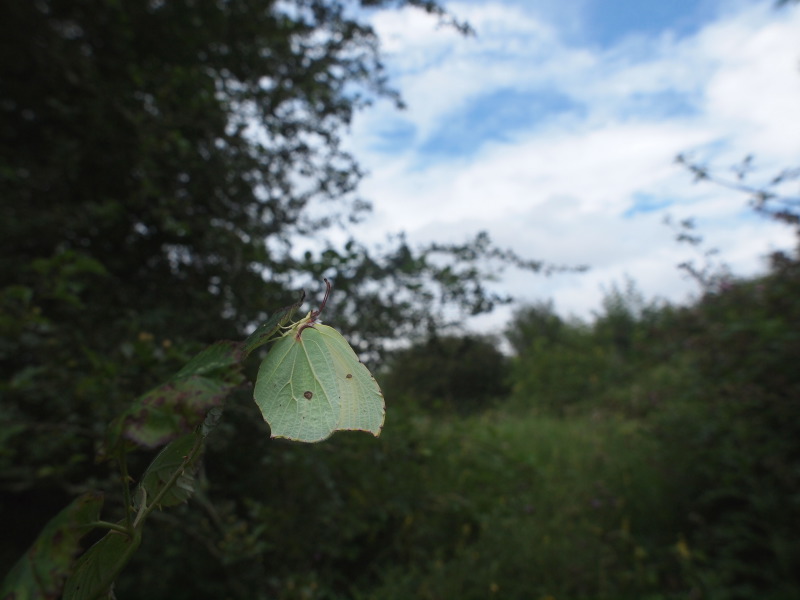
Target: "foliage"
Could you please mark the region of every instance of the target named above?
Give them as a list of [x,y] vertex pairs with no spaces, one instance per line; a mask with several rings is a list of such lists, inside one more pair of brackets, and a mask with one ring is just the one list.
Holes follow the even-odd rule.
[[[796,357],[797,264],[779,264],[767,278],[740,282],[687,308],[648,305],[631,287],[611,290],[594,324],[563,323],[554,329],[568,361],[566,340],[571,340],[575,358],[587,353],[581,343],[615,356],[598,391],[572,399],[566,420],[561,406],[544,400],[533,409],[510,403],[466,417],[399,404],[379,442],[343,437],[318,446],[294,446],[266,439],[229,462],[230,435],[210,437],[201,484],[191,506],[178,506],[174,518],[160,518],[138,558],[118,583],[120,597],[136,596],[146,589],[151,598],[189,598],[204,594],[279,599],[450,597],[557,598],[791,598],[800,586],[796,576],[798,482],[792,467],[796,462]],[[221,428],[255,425],[243,406],[231,405]],[[142,556],[167,549],[170,571],[156,572]],[[176,522],[190,509],[206,514],[198,528]],[[553,314],[522,313],[534,323],[553,323]],[[190,555],[169,549],[191,546],[199,549]]]
[[36,541],[11,570],[0,588],[0,598],[54,598],[61,595],[65,579],[80,548],[79,541],[91,529],[98,518],[103,502],[103,496],[98,493],[87,493],[77,498],[52,519],[44,528]]
[[[521,308],[514,322],[509,327],[507,331],[530,332],[526,351],[513,359],[512,368],[513,392],[514,404],[523,407],[535,407],[545,413],[563,415],[569,413],[576,403],[580,404],[595,397],[603,385],[608,366],[609,356],[603,347],[592,343],[591,333],[584,324],[577,321],[565,322],[545,305]],[[539,329],[544,324],[550,325],[546,330]]]
[[622,291],[615,285],[607,292],[602,302],[602,310],[596,314],[592,325],[576,319],[564,319],[556,313],[551,302],[519,307],[505,332],[517,353],[512,362],[513,402],[522,407],[532,407],[545,413],[565,415],[574,411],[585,412],[588,403],[599,409],[608,404],[603,395],[631,376],[652,353],[650,326],[665,313],[657,304],[646,302],[630,279]]
[[[660,537],[660,532],[670,532],[672,524],[664,480],[649,467],[657,448],[638,431],[620,422],[593,422],[589,419],[564,420],[498,413],[447,423],[431,421],[423,449],[427,451],[418,467],[427,482],[422,500],[404,520],[402,534],[414,554],[386,570],[382,583],[374,592],[356,594],[357,598],[547,598],[642,598],[655,591],[681,593],[680,561],[671,548],[675,540]],[[450,535],[426,540],[444,524],[449,511]]]
[[[96,492],[83,494],[52,520],[4,580],[0,592],[3,598],[50,598],[63,595],[64,600],[94,600],[101,597],[112,598],[114,583],[141,543],[144,523],[154,510],[185,503],[194,494],[195,477],[206,438],[217,426],[222,412],[221,404],[240,381],[240,365],[247,355],[281,331],[303,300],[278,311],[243,343],[222,342],[209,347],[192,359],[169,381],[141,397],[109,426],[102,457],[117,461],[123,496],[123,518],[116,523],[98,520],[104,497]],[[161,449],[139,478],[135,491],[131,490],[127,456],[133,449]],[[80,538],[97,528],[107,532],[77,559]],[[312,325],[320,310],[289,328],[290,335]],[[274,430],[271,434],[302,441],[319,441]],[[323,368],[324,359],[314,359],[311,368]],[[380,421],[383,422],[383,401],[380,397]],[[295,384],[295,375],[290,375],[288,383]],[[353,356],[353,362],[370,374]],[[331,407],[330,412],[338,418],[338,411]],[[262,394],[262,399],[268,399],[269,394]],[[335,378],[332,383],[336,393]]]
[[508,394],[508,360],[490,338],[474,335],[434,335],[407,348],[395,351],[388,362],[383,379],[386,392],[400,402],[409,403],[431,413],[442,413],[453,412],[464,414],[485,409]]
[[[530,598],[532,592],[559,597],[625,597],[616,593],[626,589],[630,598],[644,597],[646,591],[684,590],[667,482],[651,465],[659,450],[644,433],[621,422],[572,421],[486,412],[466,418],[432,416],[400,410],[377,443],[365,444],[363,439],[342,437],[320,446],[278,446],[277,451],[294,457],[291,462],[279,460],[276,451],[251,461],[253,478],[271,473],[260,499],[243,505],[231,498],[241,511],[255,511],[264,525],[256,531],[243,530],[230,542],[242,550],[241,562],[225,569],[239,584],[262,578],[254,598],[308,598],[491,597]],[[192,582],[190,557],[177,556],[168,582],[157,582],[151,573],[141,572],[147,584],[128,582],[118,590],[155,589],[154,598],[169,597],[168,590],[184,590],[178,597],[192,598],[206,586],[209,594],[224,593],[231,581],[221,573]]]
[[800,381],[795,363],[800,347],[797,325],[800,320],[800,272],[797,261],[775,265],[772,274],[760,280],[733,283],[720,293],[706,295],[696,307],[684,315],[696,377],[703,387],[685,392],[693,402],[681,410],[666,413],[657,430],[660,437],[674,448],[673,461],[686,483],[686,500],[693,522],[693,541],[704,550],[710,563],[701,571],[707,586],[719,590],[718,597],[747,598],[767,590],[790,597],[800,585],[797,575],[800,513],[800,479],[796,471],[800,415]]
[[564,321],[547,304],[520,309],[508,330],[518,354],[513,363],[515,411],[530,407],[541,414],[631,419],[643,426],[663,449],[656,463],[671,501],[669,509],[687,561],[684,582],[703,598],[791,598],[800,588],[797,571],[799,557],[800,483],[796,471],[800,415],[800,382],[796,365],[800,340],[800,260],[777,252],[768,275],[751,280],[738,280],[707,265],[695,271],[704,291],[697,303],[681,308],[645,304],[632,287],[623,293],[613,289],[603,302],[604,309],[591,324]]
[[[150,533],[118,582],[118,597],[189,598],[202,596],[294,599],[448,597],[647,599],[694,598],[717,600],[763,598],[781,600],[796,597],[800,482],[796,476],[799,375],[797,369],[800,280],[798,261],[776,258],[770,275],[752,280],[733,280],[684,308],[645,303],[634,286],[612,287],[592,324],[561,319],[548,304],[521,310],[510,330],[518,350],[512,375],[516,391],[532,390],[515,401],[465,416],[396,402],[386,433],[376,442],[344,436],[318,446],[296,446],[262,437],[244,453],[239,441],[264,428],[249,403],[228,402],[226,416],[210,439],[190,503],[152,514]],[[557,375],[574,363],[588,369],[547,387],[523,376],[548,357]],[[475,369],[486,356],[485,346],[470,362]],[[590,373],[600,373],[589,392],[583,388]],[[458,348],[459,339],[440,336],[439,340]],[[426,345],[412,348],[417,356],[426,357]],[[149,558],[157,555],[169,568],[161,568]],[[264,330],[253,335],[265,342]]]
[[[398,235],[376,250],[351,239],[341,245],[327,244],[325,232],[340,226],[333,238],[367,214],[370,205],[356,194],[362,171],[339,142],[355,111],[377,98],[400,102],[385,80],[376,34],[351,2],[335,0],[157,2],[36,0],[0,7],[0,311],[0,490],[4,512],[15,515],[0,543],[0,565],[9,567],[45,521],[73,496],[95,488],[118,490],[104,465],[93,462],[111,419],[168,398],[171,405],[151,443],[156,444],[178,426],[174,408],[189,420],[230,391],[207,386],[198,405],[180,401],[183,381],[144,397],[215,339],[242,337],[267,317],[265,308],[290,303],[292,289],[327,275],[338,289],[337,322],[366,357],[378,358],[385,339],[446,324],[445,307],[452,313],[481,313],[508,299],[485,288],[484,275],[501,261],[535,271],[544,267],[500,251],[481,233],[467,243],[416,249]],[[414,6],[465,32],[469,30],[431,0],[365,0],[359,4],[372,10]],[[249,436],[253,445],[263,431],[246,427],[235,432],[224,427],[219,435]],[[145,469],[148,457],[132,457],[132,471]],[[243,484],[234,491],[246,497],[257,494]],[[120,505],[119,491],[111,491],[108,505]],[[301,256],[295,249],[301,243],[314,249]]]
[[[487,288],[488,275],[504,264],[539,272],[549,267],[498,249],[482,233],[462,244],[412,248],[400,234],[376,250],[351,239],[336,247],[321,241],[327,229],[362,218],[369,206],[355,192],[361,172],[338,142],[354,111],[377,97],[398,100],[385,81],[374,32],[343,1],[219,2],[38,1],[4,4],[0,12],[0,395],[0,463],[3,521],[0,566],[38,578],[45,594],[62,582],[82,538],[122,561],[98,562],[99,550],[84,555],[77,589],[132,556],[116,586],[120,598],[279,598],[406,597],[603,598],[795,598],[798,588],[798,331],[800,319],[797,256],[776,253],[770,276],[747,282],[697,266],[705,296],[686,308],[646,304],[631,286],[612,289],[593,323],[563,319],[547,304],[521,309],[508,332],[516,354],[509,369],[489,341],[443,335],[455,305],[462,315],[484,312],[509,299]],[[213,347],[195,370],[174,373],[214,339],[243,335],[266,317],[265,307],[290,303],[288,289],[325,276],[334,279],[336,320],[372,360],[385,354],[383,341],[440,332],[403,355],[390,375],[401,398],[379,443],[345,437],[316,448],[270,440],[232,361],[253,379],[256,365],[232,359],[229,342]],[[796,226],[796,199],[785,191],[798,173],[791,168],[758,185],[747,183],[752,161],[745,160],[734,182],[693,164],[695,176],[747,192],[757,212]],[[13,565],[47,520],[77,495],[78,503],[54,519],[32,552],[58,547],[54,578]],[[138,478],[132,490],[93,458],[101,445],[120,452],[134,442],[151,449],[128,454],[128,472]],[[427,0],[362,0],[364,7],[415,6],[453,22],[438,4]],[[107,538],[86,533],[100,505],[86,490],[106,488]],[[273,321],[239,347],[249,355],[274,332]],[[125,520],[147,510],[148,536],[133,535]],[[204,426],[202,416],[227,396],[225,420]],[[292,243],[304,237],[316,245],[299,257]],[[501,405],[504,388],[510,371],[513,401]],[[197,402],[186,402],[186,390],[199,390]]]

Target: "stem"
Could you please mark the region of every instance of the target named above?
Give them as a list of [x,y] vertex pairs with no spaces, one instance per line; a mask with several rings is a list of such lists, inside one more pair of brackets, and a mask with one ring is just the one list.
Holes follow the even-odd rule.
[[87,526],[92,527],[104,528],[130,536],[132,535],[132,529],[119,524],[101,520],[99,520],[87,524]]
[[133,523],[131,517],[131,510],[132,504],[129,483],[130,480],[124,449],[119,449],[117,458],[122,480],[122,486],[123,498],[125,509],[125,522],[129,535],[133,528]]

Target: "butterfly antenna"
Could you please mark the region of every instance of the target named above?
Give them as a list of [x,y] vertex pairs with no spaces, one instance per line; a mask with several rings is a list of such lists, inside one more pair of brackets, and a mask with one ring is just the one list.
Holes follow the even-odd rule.
[[326,285],[326,291],[322,301],[318,309],[311,311],[310,318],[308,321],[301,324],[296,333],[295,337],[299,340],[304,329],[308,327],[313,327],[326,304],[330,296],[331,288],[331,284],[327,278],[323,278]]
[[326,285],[326,291],[324,297],[320,306],[319,311],[321,312],[325,306],[330,296],[331,291],[332,287],[330,282],[327,278],[323,278]]
[[331,290],[331,283],[327,278],[323,278],[326,285],[326,291],[322,301],[319,307],[316,311],[313,311],[313,320],[319,317],[325,307],[328,300],[330,296]]

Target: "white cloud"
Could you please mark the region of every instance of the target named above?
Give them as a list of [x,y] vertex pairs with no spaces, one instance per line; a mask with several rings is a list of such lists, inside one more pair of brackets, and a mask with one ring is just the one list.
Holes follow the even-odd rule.
[[[379,14],[374,22],[390,56],[387,62],[410,109],[399,114],[383,104],[356,119],[352,147],[371,173],[362,191],[375,202],[375,216],[360,232],[377,241],[388,231],[407,230],[411,241],[460,241],[476,230],[487,229],[499,245],[513,248],[521,254],[559,264],[589,263],[594,269],[586,274],[534,279],[510,274],[504,288],[531,300],[553,297],[560,310],[585,315],[599,306],[600,288],[631,275],[646,294],[678,299],[691,288],[674,266],[689,255],[674,244],[671,232],[660,223],[667,211],[679,217],[695,216],[710,245],[718,247],[737,273],[752,274],[762,263],[759,257],[769,250],[792,243],[789,230],[744,214],[745,197],[708,185],[692,185],[690,176],[671,162],[677,153],[696,149],[698,157],[725,166],[754,151],[759,163],[773,169],[798,163],[800,156],[800,72],[800,11],[776,13],[763,3],[743,5],[688,37],[630,38],[607,51],[569,44],[533,11],[499,1],[453,7],[479,31],[478,38],[463,38],[435,27],[434,21],[415,10]],[[503,137],[445,155],[421,154],[421,149],[451,116],[487,93],[506,90],[555,92],[571,99],[575,105],[544,119],[534,119]],[[375,145],[398,122],[414,130],[401,146]],[[624,217],[643,197],[670,204],[670,208]]]

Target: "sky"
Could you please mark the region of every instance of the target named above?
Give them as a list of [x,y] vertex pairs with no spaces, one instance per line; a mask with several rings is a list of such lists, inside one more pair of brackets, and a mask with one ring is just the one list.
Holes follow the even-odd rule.
[[[800,165],[800,6],[776,10],[771,0],[673,0],[665,3],[634,0],[466,0],[443,3],[452,13],[469,22],[477,34],[466,38],[418,10],[380,11],[369,17],[379,35],[390,80],[408,105],[402,112],[385,100],[357,115],[346,143],[368,173],[360,191],[375,204],[373,214],[354,233],[362,240],[381,243],[388,234],[403,231],[414,246],[432,241],[461,243],[485,230],[497,245],[551,264],[589,265],[588,273],[541,276],[509,269],[493,287],[512,294],[524,303],[552,300],[559,314],[589,319],[599,309],[605,291],[632,278],[645,297],[683,303],[699,290],[675,265],[698,254],[677,242],[663,218],[693,218],[708,248],[715,248],[736,275],[747,276],[764,270],[768,251],[793,247],[791,230],[754,215],[747,207],[747,196],[706,183],[697,183],[674,159],[680,152],[718,168],[721,176],[734,177],[731,168],[749,154],[754,155],[752,183],[767,180],[783,169]],[[507,309],[467,324],[475,330],[502,328],[511,313]]]

